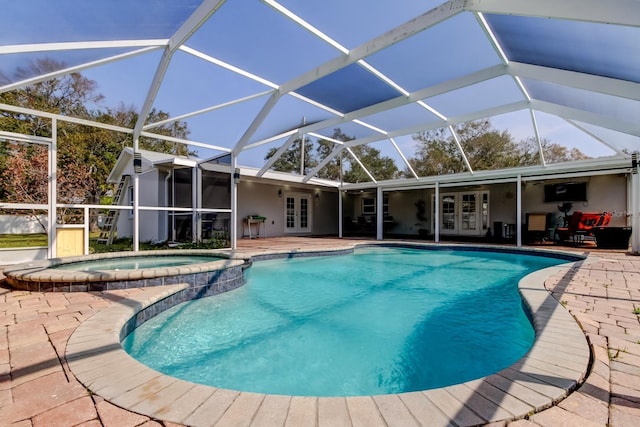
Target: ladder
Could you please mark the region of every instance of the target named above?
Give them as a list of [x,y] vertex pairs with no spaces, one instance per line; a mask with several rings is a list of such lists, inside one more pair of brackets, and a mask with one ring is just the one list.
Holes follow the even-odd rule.
[[[103,243],[107,245],[111,245],[113,241],[116,229],[116,224],[120,213],[120,209],[110,209],[102,227],[100,235],[96,243]],[[123,175],[119,183],[116,191],[112,199],[112,205],[120,205],[123,191],[129,185],[130,175]]]

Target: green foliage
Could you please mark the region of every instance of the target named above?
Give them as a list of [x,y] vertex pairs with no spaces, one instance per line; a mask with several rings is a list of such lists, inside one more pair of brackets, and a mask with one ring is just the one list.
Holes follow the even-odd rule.
[[[530,138],[516,143],[509,131],[499,131],[494,128],[489,119],[485,119],[457,125],[454,129],[460,140],[460,144],[473,170],[488,170],[540,164],[539,148],[536,139]],[[467,169],[459,148],[454,138],[447,129],[439,129],[417,133],[413,139],[419,143],[414,157],[408,160],[419,176],[428,176],[463,172]],[[543,138],[541,144],[546,163],[554,163],[589,158],[585,154],[574,148],[570,150]],[[409,171],[405,171],[404,176],[410,176]]]
[[[169,246],[166,242],[162,243],[142,242],[139,243],[139,250],[154,250],[177,249],[216,249],[229,247],[229,243],[224,239],[211,239],[211,240],[195,243],[184,243],[177,246]],[[130,238],[125,238],[115,239],[111,245],[106,245],[103,243],[97,243],[97,236],[90,238],[90,253],[101,253],[127,251],[131,251],[133,247],[133,240]]]
[[[273,164],[272,169],[283,172],[292,173],[300,173],[301,159],[301,138],[297,138],[293,143],[289,150],[285,151]],[[306,174],[317,165],[317,161],[312,154],[313,145],[309,139],[305,137],[304,146],[304,173]],[[267,160],[274,156],[278,148],[271,148],[267,153],[264,160]]]
[[[343,149],[342,152],[333,157],[318,173],[319,178],[338,181],[342,178],[346,182],[367,182],[371,180],[361,166]],[[383,180],[396,177],[398,171],[392,158],[381,156],[380,151],[367,145],[361,145],[350,148],[353,152],[375,178]],[[310,140],[305,139],[305,174],[315,167],[324,159],[335,151],[339,146],[336,142],[324,139],[319,139],[314,154],[312,150],[313,146]],[[271,168],[277,171],[299,173],[300,169],[300,143],[298,139],[274,164]],[[345,142],[355,139],[346,135],[339,129],[335,129],[331,139]],[[276,152],[278,148],[271,148],[264,159],[270,159]],[[340,170],[345,166],[350,167],[345,172]]]
[[[58,203],[85,203],[98,204],[112,186],[106,180],[123,148],[133,144],[131,134],[102,129],[63,121],[59,121],[57,126],[58,144],[57,163],[58,177]],[[102,107],[104,98],[98,91],[98,84],[76,72],[68,75],[33,84],[20,89],[0,94],[0,102],[48,112],[57,113],[132,129],[139,118],[134,107],[121,104],[115,108]],[[13,202],[46,203],[47,185],[47,150],[40,150],[3,141],[0,146],[0,199]],[[51,120],[38,117],[0,110],[0,129],[30,135],[51,136]],[[64,68],[64,64],[48,59],[42,59],[35,62],[28,68],[17,68],[12,80],[0,74],[0,81],[14,81]],[[139,142],[140,148],[180,155],[194,154],[184,145],[149,137],[141,137]],[[186,123],[178,121],[165,124],[152,129],[157,134],[183,139],[188,138],[189,130]],[[146,122],[154,122],[167,119],[170,114],[153,109]]]
[[0,248],[16,248],[29,247],[48,246],[48,241],[46,233],[38,233],[36,234],[0,234]]
[[[352,148],[353,153],[358,157],[363,164],[370,172],[376,180],[386,180],[395,178],[397,174],[398,170],[392,158],[381,156],[380,150],[367,145],[360,145]],[[344,181],[352,183],[367,182],[372,181],[359,164],[355,161],[351,163],[351,168],[344,173]]]
[[218,249],[222,248],[229,247],[230,243],[227,239],[223,238],[217,238],[211,239],[205,241],[197,242],[189,243],[191,242],[186,242],[179,245],[175,248],[182,249]]
[[[342,169],[344,165],[344,158],[346,154],[343,151],[335,156],[319,171],[318,176],[320,178],[336,181],[340,181],[342,178]],[[332,153],[337,148],[338,144],[332,141],[324,139],[319,139],[316,149],[316,154],[320,160],[324,159]],[[334,129],[332,139],[345,142],[353,140],[353,138],[344,134],[340,129]]]

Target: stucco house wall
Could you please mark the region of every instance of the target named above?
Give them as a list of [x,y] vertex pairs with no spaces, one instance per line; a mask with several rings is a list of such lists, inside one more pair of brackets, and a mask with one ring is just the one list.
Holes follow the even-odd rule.
[[[164,175],[157,169],[151,169],[146,172],[139,175],[141,191],[139,193],[139,202],[141,206],[164,206]],[[162,217],[165,213],[156,211],[146,211],[140,210],[140,241],[156,241],[166,237],[166,232],[160,228],[166,223]],[[117,223],[117,238],[133,237],[133,215],[132,210],[120,212]],[[130,182],[128,187],[123,191],[123,195],[121,201],[121,205],[129,205],[129,192],[132,187],[132,182]],[[133,169],[124,172],[133,176]]]
[[[526,224],[526,213],[551,213],[557,218],[564,216],[558,209],[559,202],[544,202],[544,184],[574,182],[587,182],[587,202],[574,202],[572,211],[593,212],[611,212],[613,216],[610,226],[627,226],[628,195],[627,184],[628,178],[623,173],[614,175],[597,175],[586,178],[546,180],[524,182],[522,190],[522,223]],[[425,189],[421,190],[403,190],[384,192],[389,201],[389,213],[396,223],[391,232],[398,235],[417,236],[419,229],[427,229],[430,233],[434,233],[434,189]],[[459,187],[441,187],[440,194],[470,191],[489,191],[489,227],[493,230],[495,221],[505,224],[517,224],[517,193],[516,183],[500,183],[496,184],[474,186],[469,188]],[[374,193],[357,194],[346,197],[349,203],[345,203],[344,215],[355,218],[361,214],[360,201],[362,197],[375,197]],[[420,222],[416,216],[417,210],[415,203],[419,200],[425,200],[425,221]]]
[[[338,228],[338,190],[333,191],[316,189],[312,187],[298,187],[277,182],[267,183],[243,180],[238,185],[238,237],[248,236],[248,229],[242,220],[249,215],[259,215],[267,218],[264,225],[268,237],[295,235],[316,235],[337,234]],[[290,193],[309,194],[311,199],[311,233],[291,233],[285,232],[285,196]],[[280,190],[283,196],[278,195]],[[252,233],[255,233],[255,224],[254,227]],[[261,225],[261,234],[263,229]]]
[[627,226],[627,176],[620,174],[615,175],[598,175],[587,178],[568,180],[551,180],[526,183],[523,193],[523,215],[530,212],[539,212],[552,213],[559,217],[564,216],[558,209],[559,203],[544,203],[544,184],[568,182],[587,182],[587,202],[572,202],[573,208],[569,213],[576,211],[587,212],[611,212],[613,215],[610,226]]

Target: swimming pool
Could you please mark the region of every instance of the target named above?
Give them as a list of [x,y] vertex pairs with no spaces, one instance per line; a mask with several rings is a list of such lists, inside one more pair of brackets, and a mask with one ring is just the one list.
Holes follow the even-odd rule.
[[348,256],[260,261],[246,271],[247,285],[232,292],[179,305],[146,322],[123,341],[124,348],[143,363],[164,373],[191,381],[236,390],[292,395],[345,396],[386,394],[434,388],[462,382],[492,373],[511,365],[525,354],[533,342],[534,333],[516,288],[519,279],[532,271],[565,262],[560,259],[511,253],[378,247],[361,249]]

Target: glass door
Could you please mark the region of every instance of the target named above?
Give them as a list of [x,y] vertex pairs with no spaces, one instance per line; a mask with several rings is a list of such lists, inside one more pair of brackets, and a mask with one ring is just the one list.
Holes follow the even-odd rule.
[[307,194],[295,193],[290,193],[285,195],[285,232],[290,233],[307,233],[311,232],[311,196]]
[[471,193],[461,193],[460,196],[461,201],[460,206],[460,234],[478,234],[478,228],[479,224],[478,219],[478,194],[475,192]]
[[456,194],[441,194],[440,210],[440,232],[444,234],[457,234],[456,207]]

